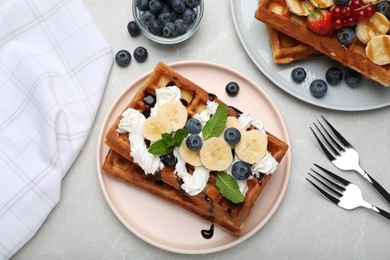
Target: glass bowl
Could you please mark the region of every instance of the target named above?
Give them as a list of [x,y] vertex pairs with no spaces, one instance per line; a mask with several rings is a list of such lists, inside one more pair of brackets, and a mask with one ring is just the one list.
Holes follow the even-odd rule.
[[185,34],[171,38],[167,38],[163,36],[158,36],[151,33],[141,19],[141,13],[142,13],[136,6],[136,1],[138,0],[133,0],[132,9],[134,19],[138,26],[146,37],[155,42],[163,44],[174,44],[182,42],[186,40],[192,36],[197,30],[198,29],[203,16],[204,10],[204,0],[201,1],[199,6],[193,9],[197,12],[197,17],[195,21],[192,25],[189,26],[188,30]]

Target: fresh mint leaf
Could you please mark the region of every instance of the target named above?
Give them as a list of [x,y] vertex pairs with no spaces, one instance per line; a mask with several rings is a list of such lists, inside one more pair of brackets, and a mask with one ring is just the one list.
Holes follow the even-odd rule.
[[161,156],[169,153],[173,151],[174,147],[175,146],[170,146],[166,144],[166,142],[162,139],[160,139],[150,145],[148,152],[152,154],[157,156]]
[[180,146],[181,142],[188,136],[189,132],[187,129],[181,128],[183,129],[178,129],[175,134],[173,138],[173,145],[176,147]]
[[221,134],[225,127],[228,113],[226,106],[223,104],[219,104],[217,107],[216,111],[207,122],[203,128],[202,131],[202,135],[204,140],[206,140],[212,137],[217,137]]
[[174,147],[178,147],[184,139],[189,133],[188,130],[184,129],[178,129],[173,138],[170,134],[166,133],[163,133],[161,138],[150,145],[148,152],[154,155],[159,156],[165,155],[172,152],[174,149]]
[[167,146],[172,146],[174,145],[171,135],[167,133],[163,133],[162,135],[162,139],[160,140],[163,140]]
[[225,172],[218,172],[216,179],[216,185],[219,189],[222,195],[226,198],[234,203],[238,203],[243,202],[245,198],[243,194],[240,192],[238,184],[236,180],[235,180],[233,176]]

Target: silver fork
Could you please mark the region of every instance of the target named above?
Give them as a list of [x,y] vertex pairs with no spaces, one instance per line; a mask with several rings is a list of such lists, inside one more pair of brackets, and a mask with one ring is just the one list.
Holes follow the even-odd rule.
[[[320,127],[319,127],[314,122],[314,125],[322,137],[326,144],[324,144],[314,130],[310,127],[322,150],[328,158],[335,166],[341,170],[353,170],[357,172],[367,180],[381,195],[390,205],[390,195],[374,178],[361,168],[359,161],[359,155],[355,148],[322,116],[321,116],[328,127],[333,134],[332,136],[329,132],[319,120],[317,120]],[[330,149],[326,148],[329,147]]]
[[[352,183],[341,177],[318,165],[314,164],[316,166],[333,179],[337,181],[336,182],[326,177],[315,170],[311,169],[315,174],[307,173],[318,182],[322,184],[326,189],[322,188],[309,179],[306,178],[319,192],[332,202],[342,208],[349,210],[354,209],[358,207],[363,207],[371,210],[390,220],[390,213],[385,211],[382,209],[365,201],[362,194],[360,188]],[[321,178],[315,177],[317,176]]]

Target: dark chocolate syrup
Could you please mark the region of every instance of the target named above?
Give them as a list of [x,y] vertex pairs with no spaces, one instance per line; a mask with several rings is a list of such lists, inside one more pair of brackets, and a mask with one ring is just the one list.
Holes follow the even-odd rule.
[[212,214],[209,216],[209,220],[211,224],[211,226],[209,230],[201,230],[201,235],[202,233],[203,238],[208,239],[212,238],[214,233],[214,214],[213,216],[214,209],[214,205],[212,200],[209,196],[205,195],[204,196],[205,200],[211,204],[209,209],[209,213]]
[[208,94],[209,98],[210,101],[214,101],[217,97],[215,94],[211,93]]
[[184,99],[180,99],[181,103],[185,106],[187,107],[188,106],[188,102]]
[[167,83],[166,87],[170,86],[174,86],[176,84],[172,81],[171,81]]
[[243,113],[243,112],[233,106],[229,106],[230,108],[234,110],[237,114],[237,116],[244,114]]
[[203,238],[208,239],[212,238],[214,233],[214,225],[212,222],[210,229],[208,230],[201,230],[201,235],[202,233]]

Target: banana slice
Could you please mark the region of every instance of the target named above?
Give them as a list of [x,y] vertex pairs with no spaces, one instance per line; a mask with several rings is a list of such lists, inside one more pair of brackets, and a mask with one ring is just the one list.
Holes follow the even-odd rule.
[[390,27],[390,23],[388,19],[381,13],[377,11],[374,15],[367,19],[360,20],[357,24],[356,27],[356,36],[362,43],[367,44],[370,40],[376,36],[380,35],[384,35],[389,31]]
[[156,141],[160,139],[161,139],[161,135],[164,133],[171,133],[172,129],[171,125],[168,121],[163,118],[155,116],[148,117],[145,121],[143,129],[143,134],[145,138],[151,141]]
[[381,35],[373,38],[369,41],[366,47],[366,54],[369,59],[369,60],[378,65],[383,65],[390,64],[390,35]]
[[291,13],[293,13],[300,16],[305,16],[309,15],[309,9],[310,11],[314,10],[314,6],[307,0],[286,0],[286,2],[287,6]]
[[251,130],[242,133],[240,142],[237,143],[235,147],[235,152],[240,159],[251,164],[260,161],[264,156],[266,154],[268,141],[267,136],[258,130]]
[[316,7],[318,7],[318,5],[321,9],[325,9],[334,5],[334,0],[310,0],[311,4]]
[[204,142],[202,147],[200,151],[200,158],[202,163],[207,169],[215,171],[220,171],[225,170],[232,164],[233,158],[230,146],[222,138],[212,137]]
[[172,130],[172,131],[176,131],[178,129],[183,128],[187,120],[187,110],[185,106],[179,101],[174,100],[166,103],[159,108],[158,112],[158,116],[162,118],[165,118],[171,124]]
[[181,144],[178,149],[179,154],[182,159],[187,163],[190,164],[195,167],[198,166],[202,165],[202,163],[200,157],[199,151],[194,151],[188,148],[186,144],[186,140],[182,140]]

